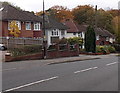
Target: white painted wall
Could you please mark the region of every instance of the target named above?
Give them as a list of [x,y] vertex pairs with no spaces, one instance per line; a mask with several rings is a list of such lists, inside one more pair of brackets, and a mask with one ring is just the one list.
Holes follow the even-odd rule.
[[112,43],[116,40],[113,38],[109,38],[109,42]]
[[66,38],[69,38],[78,37],[78,33],[77,32],[75,36],[73,33],[67,33],[66,36]]
[[58,35],[54,36],[52,34],[52,29],[50,30],[46,30],[46,37],[48,46],[51,45],[51,37],[58,37],[59,35],[59,39],[62,39],[63,37],[66,38],[66,35],[67,31],[65,30],[64,29],[65,35],[61,35],[61,32],[64,30],[60,31],[62,30],[58,30]]

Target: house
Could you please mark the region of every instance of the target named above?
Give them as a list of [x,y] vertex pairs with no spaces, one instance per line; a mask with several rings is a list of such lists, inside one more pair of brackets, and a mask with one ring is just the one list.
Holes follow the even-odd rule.
[[53,16],[45,15],[45,31],[47,43],[48,47],[50,45],[56,44],[60,39],[65,38],[66,38],[66,35],[68,27],[61,23],[56,20]]
[[0,12],[2,16],[0,19],[0,21],[2,24],[2,30],[1,28],[2,32],[1,30],[2,34],[1,32],[0,37],[12,37],[12,34],[11,36],[9,32],[10,28],[9,25],[13,20],[16,21],[16,22],[21,33],[20,32],[19,37],[32,38],[41,38],[42,36],[41,23],[42,25],[42,19],[39,17],[30,12],[21,10],[16,8],[15,7],[8,4],[2,4],[2,6],[0,6]]
[[[80,37],[84,39],[85,39],[85,33],[88,26],[89,25],[82,24],[80,25],[72,20],[73,19],[68,19],[66,20],[62,23],[65,23],[63,24],[69,27],[69,29],[68,29],[66,34],[66,38],[75,37]],[[113,44],[115,41],[115,36],[108,31],[104,29],[99,28],[95,28],[97,29],[94,29],[96,34],[96,45],[106,45]],[[84,49],[84,46],[83,47]]]

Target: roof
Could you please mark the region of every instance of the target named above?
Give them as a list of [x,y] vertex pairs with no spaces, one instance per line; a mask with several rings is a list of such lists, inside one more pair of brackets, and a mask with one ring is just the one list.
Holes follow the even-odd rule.
[[0,12],[2,12],[2,19],[0,19],[1,20],[5,20],[5,21],[9,20],[13,20],[26,21],[38,22],[42,22],[42,19],[39,17],[30,12],[21,10],[14,7],[8,4],[2,4],[2,7],[1,5],[0,9],[2,9]]
[[[82,32],[86,32],[87,30],[88,25],[84,24],[79,25],[76,21],[75,23],[71,18],[70,20],[66,20],[64,23],[66,24],[64,25],[67,25],[70,29],[67,30],[68,33],[73,32],[79,32],[77,33]],[[116,37],[108,31],[104,29],[98,28],[96,28],[95,30],[94,28],[96,35],[106,36],[111,37]]]
[[73,21],[74,20],[68,19],[64,21],[64,24],[70,28],[66,31],[69,33],[70,33],[73,32],[71,33],[75,32],[79,32],[79,31],[76,25]]
[[58,22],[54,17],[50,16],[47,16],[46,14],[45,19],[45,28],[48,29],[54,29],[67,30],[69,28],[67,26],[62,23]]

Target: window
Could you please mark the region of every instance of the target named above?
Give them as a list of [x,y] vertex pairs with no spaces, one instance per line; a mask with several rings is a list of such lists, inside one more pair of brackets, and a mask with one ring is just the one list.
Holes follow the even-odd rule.
[[[20,31],[21,29],[21,22],[19,21],[15,21],[19,29]],[[10,25],[12,21],[8,21],[8,30],[10,30]]]
[[109,37],[106,37],[106,41],[109,41]]
[[99,36],[96,36],[96,40],[99,40]]
[[34,22],[34,30],[40,30],[40,23],[36,22],[35,24]]
[[73,34],[74,35],[76,35],[75,31]]
[[61,34],[62,36],[65,35],[65,31],[61,31]]
[[31,30],[31,22],[26,22],[26,30]]
[[52,32],[52,36],[58,36],[59,34],[59,30],[55,29],[57,30],[53,30]]
[[78,32],[78,37],[82,37],[82,32],[80,32],[79,34]]

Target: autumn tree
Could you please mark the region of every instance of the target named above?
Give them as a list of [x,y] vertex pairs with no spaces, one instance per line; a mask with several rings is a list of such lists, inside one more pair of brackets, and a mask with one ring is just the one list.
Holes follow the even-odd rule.
[[66,7],[62,6],[61,6],[56,5],[52,7],[47,10],[47,11],[45,12],[50,13],[48,14],[53,16],[60,21],[65,20],[63,19],[73,18],[71,11]]
[[79,5],[81,6],[78,6],[72,10],[72,13],[74,17],[74,20],[80,24],[84,23],[89,24],[94,24],[90,22],[93,22],[95,14],[95,12],[93,11],[95,11],[93,7],[89,5],[85,5],[83,6]]
[[116,38],[117,43],[119,43],[120,45],[120,16],[115,16],[117,17],[114,17],[112,22],[114,23],[112,25],[113,27]]
[[109,13],[114,17],[119,16],[119,12],[118,14],[119,10],[115,9],[111,9],[111,10],[106,11]]
[[19,35],[21,32],[20,33],[19,28],[16,22],[17,21],[11,21],[10,25],[9,23],[10,30],[10,34],[14,36],[15,37],[19,37]]
[[105,29],[112,33],[114,33],[112,26],[112,24],[113,16],[108,12],[102,9],[99,9],[97,15],[97,26],[101,28]]

